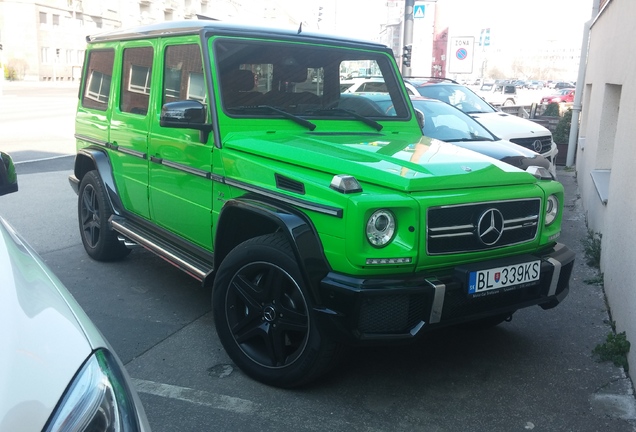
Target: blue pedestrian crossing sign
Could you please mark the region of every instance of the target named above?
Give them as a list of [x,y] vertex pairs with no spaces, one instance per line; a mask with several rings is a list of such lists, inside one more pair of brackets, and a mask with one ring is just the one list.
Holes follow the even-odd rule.
[[415,4],[414,6],[413,13],[413,17],[416,18],[424,18],[425,16],[425,5],[423,4]]

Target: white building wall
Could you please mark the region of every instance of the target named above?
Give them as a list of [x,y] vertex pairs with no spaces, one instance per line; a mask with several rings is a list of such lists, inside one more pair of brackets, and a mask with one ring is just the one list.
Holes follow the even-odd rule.
[[[636,21],[636,3],[632,0],[610,0],[592,25],[588,62],[585,81],[586,85],[580,134],[586,143],[577,149],[577,176],[589,227],[593,231],[602,233],[602,251],[601,270],[604,274],[605,289],[612,316],[618,332],[625,331],[632,345],[628,358],[632,370],[636,370],[636,191],[634,184],[636,177],[636,88],[634,73],[636,69],[636,41],[633,37],[633,26]],[[610,170],[606,204],[602,203],[591,175],[596,170]]]

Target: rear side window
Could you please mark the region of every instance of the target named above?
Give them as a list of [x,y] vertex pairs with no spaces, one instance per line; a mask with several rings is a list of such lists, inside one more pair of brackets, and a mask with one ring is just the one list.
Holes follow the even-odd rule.
[[97,109],[104,111],[107,109],[109,99],[114,59],[114,50],[94,50],[89,53],[85,76],[84,92],[82,98],[82,105],[87,108]]
[[146,115],[149,104],[152,69],[153,53],[152,47],[137,47],[124,49],[123,56],[123,60],[122,81],[120,107],[121,111],[135,114]]

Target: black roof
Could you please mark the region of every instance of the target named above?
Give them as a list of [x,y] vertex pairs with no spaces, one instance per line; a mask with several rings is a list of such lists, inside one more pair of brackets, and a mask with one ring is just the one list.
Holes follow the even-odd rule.
[[117,40],[126,40],[173,35],[196,34],[203,32],[209,32],[217,34],[225,34],[259,36],[269,36],[288,39],[295,38],[319,40],[325,42],[330,42],[362,44],[379,48],[388,48],[383,44],[336,35],[313,32],[307,32],[301,29],[247,25],[239,23],[202,19],[195,20],[185,20],[169,21],[146,25],[87,36],[87,43]]

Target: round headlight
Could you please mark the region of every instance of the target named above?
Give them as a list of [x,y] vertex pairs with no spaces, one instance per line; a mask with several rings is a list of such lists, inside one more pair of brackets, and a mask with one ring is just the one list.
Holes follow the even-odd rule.
[[545,220],[546,226],[554,222],[557,217],[559,210],[559,203],[558,198],[554,195],[549,195],[546,206],[546,213]]
[[382,209],[374,212],[368,220],[366,226],[366,233],[368,241],[375,247],[383,247],[390,243],[394,236],[396,231],[395,216],[388,210]]

